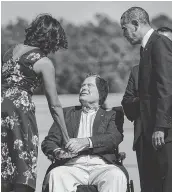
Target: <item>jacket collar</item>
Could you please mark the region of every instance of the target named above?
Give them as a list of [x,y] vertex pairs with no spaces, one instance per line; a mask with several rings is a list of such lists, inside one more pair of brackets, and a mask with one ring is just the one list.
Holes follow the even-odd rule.
[[151,36],[154,31],[155,30],[151,28],[145,35],[143,38],[142,43],[141,43],[143,48],[145,48],[147,43],[149,40]]
[[159,34],[155,31],[153,31],[153,32],[148,40],[148,41],[145,46],[144,50],[146,50],[149,45],[156,40],[159,36]]
[[98,108],[100,109],[98,110],[93,124],[92,131],[93,129],[92,133],[93,131],[93,135],[96,135],[97,132],[99,127],[100,127],[101,124],[104,118],[105,114],[105,110],[102,109],[102,108]]
[[[74,126],[74,137],[77,137],[80,123],[82,108],[81,106],[77,106],[76,108],[75,106],[74,112],[75,110],[74,115],[74,120],[73,118]],[[104,116],[105,110],[104,110],[101,108],[99,108],[96,114],[96,117],[95,117],[92,129],[93,129],[93,135],[95,135],[98,129],[98,128],[100,125]]]

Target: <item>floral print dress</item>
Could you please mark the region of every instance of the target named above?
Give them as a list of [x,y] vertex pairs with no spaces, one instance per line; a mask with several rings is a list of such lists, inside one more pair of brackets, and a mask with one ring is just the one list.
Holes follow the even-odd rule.
[[41,76],[37,75],[33,70],[33,64],[43,57],[44,57],[43,53],[38,49],[33,49],[14,61],[12,56],[13,48],[8,54],[8,59],[3,63],[1,76],[2,80],[1,97],[1,181],[11,184],[22,184],[27,185],[35,189],[36,185],[36,174],[38,151],[38,132],[35,115],[35,106],[32,100],[32,95],[34,91],[41,83]]

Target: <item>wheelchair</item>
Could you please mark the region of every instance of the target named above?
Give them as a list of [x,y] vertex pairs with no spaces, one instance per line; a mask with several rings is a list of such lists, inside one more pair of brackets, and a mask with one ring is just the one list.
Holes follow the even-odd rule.
[[[75,192],[98,192],[97,187],[94,185],[80,185],[77,187],[77,191]],[[126,157],[126,153],[124,152],[120,152],[118,153],[118,149],[114,152],[117,154],[118,154],[118,162],[119,165],[123,165],[123,161]],[[127,175],[127,191],[125,192],[134,192],[134,185],[133,180],[129,180],[129,175]]]
[[[114,107],[110,110],[114,110],[116,113],[116,117],[115,122],[120,133],[122,134],[123,132],[124,115],[124,114],[123,110],[121,106],[117,106],[119,107]],[[94,185],[79,185],[76,192],[98,192],[97,187]],[[119,152],[119,149],[118,148],[114,150],[114,152],[118,160],[117,160],[116,164],[122,166],[123,166],[123,161],[126,157],[126,153],[124,152]],[[129,177],[128,173],[126,170],[127,174],[127,191],[125,192],[134,192],[134,185],[133,180],[130,180]],[[48,156],[48,159],[52,161],[52,157],[50,156]]]

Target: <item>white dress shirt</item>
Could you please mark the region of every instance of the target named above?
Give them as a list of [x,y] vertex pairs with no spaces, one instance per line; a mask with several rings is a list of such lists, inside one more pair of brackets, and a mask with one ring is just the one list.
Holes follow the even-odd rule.
[[154,31],[155,30],[151,28],[146,34],[143,38],[141,45],[144,49],[150,37]]
[[[90,148],[92,148],[92,144],[91,139],[89,139],[92,135],[92,130],[95,117],[97,113],[97,111],[90,109],[92,110],[86,111],[88,112],[83,111],[81,112],[81,116],[79,128],[77,138],[88,138],[89,140],[90,144]],[[77,164],[88,165],[99,165],[106,164],[106,162],[98,156],[96,155],[83,155],[72,159],[68,161],[65,165]]]

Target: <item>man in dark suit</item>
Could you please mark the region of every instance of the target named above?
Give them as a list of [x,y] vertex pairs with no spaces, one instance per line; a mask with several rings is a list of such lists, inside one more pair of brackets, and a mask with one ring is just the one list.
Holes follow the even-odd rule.
[[[115,119],[116,113],[113,111],[106,111],[101,108],[108,94],[108,85],[106,81],[97,75],[91,75],[86,78],[81,86],[79,98],[81,106],[64,108],[64,115],[67,128],[70,139],[68,143],[64,146],[62,135],[59,127],[54,122],[47,136],[42,143],[42,149],[45,155],[49,156],[49,155],[53,156],[56,161],[54,168],[47,174],[44,181],[43,190],[44,191],[48,190],[50,192],[57,192],[76,191],[78,185],[96,185],[99,192],[103,192],[107,191],[112,192],[126,192],[127,184],[126,176],[122,170],[122,167],[115,165],[117,158],[115,155],[114,151],[123,139],[123,135],[119,132],[115,123]],[[63,150],[65,147],[68,151]]]
[[142,133],[142,127],[140,115],[140,102],[138,90],[138,79],[139,69],[139,65],[135,65],[131,70],[131,71],[126,89],[121,103],[123,107],[124,112],[128,120],[130,120],[132,123],[134,120],[134,133],[133,150],[136,151],[136,154],[138,166],[140,181],[141,192],[144,192],[144,178],[143,171],[145,167],[143,167],[143,162],[142,164],[143,158],[143,154],[142,156],[143,150],[143,145],[141,137]]
[[[142,180],[142,168],[141,164],[142,160],[142,156],[140,155],[142,151],[142,144],[140,147],[140,138],[142,130],[141,126],[140,111],[140,101],[138,91],[138,79],[139,69],[139,65],[135,65],[131,70],[131,71],[128,82],[123,98],[122,103],[123,109],[127,118],[132,122],[134,121],[134,135],[133,150],[136,151],[136,154],[139,172],[140,180],[141,191],[143,191]],[[160,34],[164,35],[170,39],[171,41],[172,39],[172,31],[170,28],[166,27],[162,27],[157,30],[157,32]]]
[[149,17],[146,11],[139,7],[133,7],[124,12],[121,18],[121,26],[125,36],[132,45],[141,44],[140,55],[138,90],[141,125],[140,144],[140,163],[141,169],[140,169],[142,177],[142,192],[168,192],[172,191],[172,181],[171,183],[172,174],[172,100],[172,42],[164,36],[159,34],[151,28],[149,21]]

